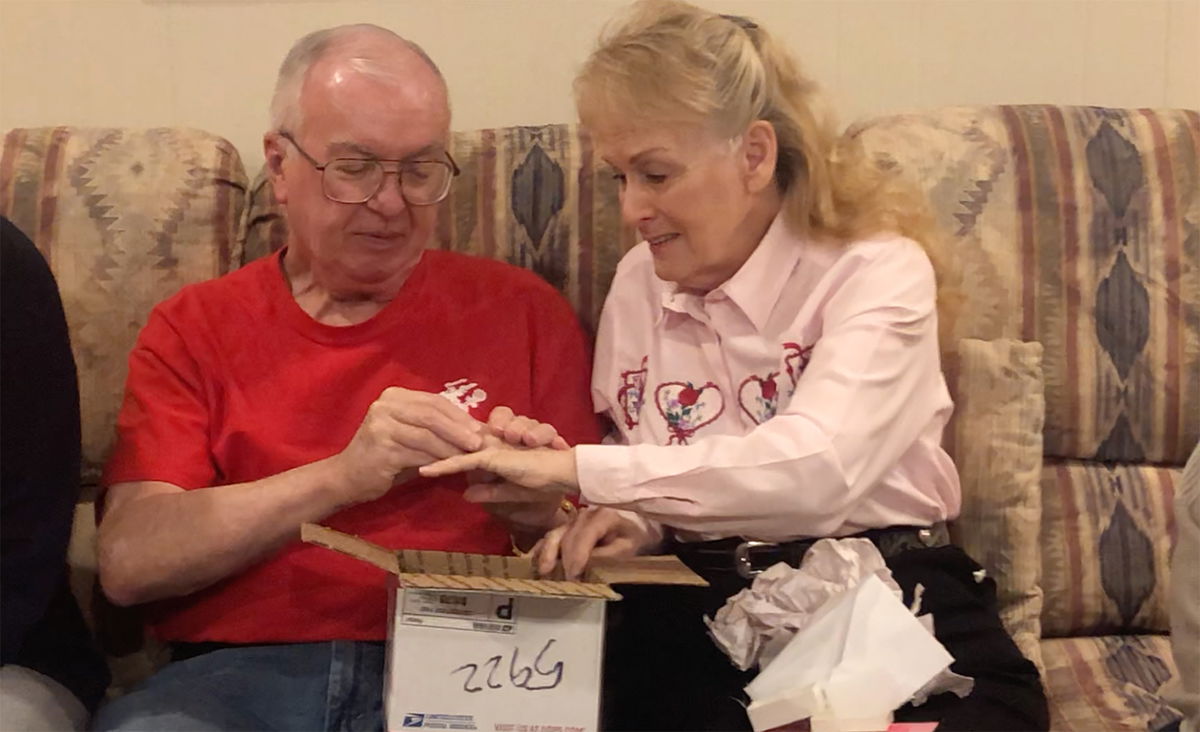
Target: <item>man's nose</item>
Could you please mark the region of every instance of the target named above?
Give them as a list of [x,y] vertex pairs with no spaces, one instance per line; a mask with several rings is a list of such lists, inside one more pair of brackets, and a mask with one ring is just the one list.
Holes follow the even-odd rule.
[[403,195],[399,175],[394,172],[386,172],[379,189],[366,203],[368,207],[384,216],[395,216],[404,212],[409,206]]

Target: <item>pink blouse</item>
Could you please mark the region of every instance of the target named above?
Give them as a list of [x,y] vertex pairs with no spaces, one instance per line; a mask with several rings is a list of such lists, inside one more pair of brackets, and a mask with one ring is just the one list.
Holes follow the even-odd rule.
[[919,244],[897,235],[885,235],[842,246],[806,240],[791,232],[780,215],[742,268],[721,286],[703,295],[684,292],[655,276],[648,244],[640,243],[621,260],[602,315],[597,342],[592,390],[596,411],[606,413],[618,428],[617,444],[577,446],[576,459],[582,498],[587,503],[634,511],[644,520],[672,527],[680,540],[704,540],[735,536],[775,541],[814,536],[839,536],[892,525],[926,525],[958,515],[961,490],[954,465],[939,443],[953,407],[940,368],[933,268]]

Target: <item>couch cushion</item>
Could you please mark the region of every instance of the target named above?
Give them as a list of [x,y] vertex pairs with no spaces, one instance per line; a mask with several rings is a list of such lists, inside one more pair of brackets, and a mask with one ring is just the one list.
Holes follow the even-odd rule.
[[[453,133],[450,150],[462,172],[440,212],[436,247],[503,260],[533,270],[560,290],[572,303],[585,326],[593,331],[613,274],[626,245],[632,243],[631,234],[622,229],[616,183],[595,158],[589,138],[573,125],[551,125],[536,127],[513,127]],[[261,172],[251,188],[253,194],[246,216],[245,247],[247,261],[278,248],[286,242],[286,226],[265,176]]]
[[992,341],[965,339],[959,343],[955,414],[951,428],[951,450],[962,481],[963,501],[961,516],[950,525],[953,539],[981,564],[996,582],[1002,620],[1024,654],[1041,667],[1039,646],[1042,597],[1039,581],[1041,559],[1038,540],[1041,520],[1040,478],[1042,461],[1042,425],[1044,410],[1040,344],[1004,339]]
[[880,164],[895,169],[929,194],[939,223],[956,243],[966,301],[955,323],[956,337],[1011,338],[1043,343],[1046,390],[1045,453],[1052,456],[1117,462],[1181,464],[1200,435],[1200,221],[1200,113],[1190,110],[1137,110],[1031,105],[952,108],[867,121],[852,130]]
[[1167,723],[1180,719],[1179,713],[1164,704],[1159,694],[1166,681],[1176,673],[1171,656],[1169,637],[1156,635],[1050,639],[1042,642],[1042,652],[1046,666],[1044,678],[1051,714],[1050,728],[1058,732],[1097,732],[1105,730],[1157,730]]
[[237,234],[246,182],[239,156],[229,142],[204,132],[180,129],[86,129],[64,128],[13,129],[6,134],[0,165],[0,211],[32,238],[53,269],[62,296],[79,375],[83,434],[84,482],[94,482],[112,444],[116,416],[123,391],[128,353],[152,306],[187,284],[222,274],[241,258]]
[[1042,474],[1042,587],[1044,594],[1041,631],[1046,636],[1118,633],[1136,631],[1166,632],[1169,628],[1167,601],[1171,538],[1174,532],[1173,486],[1181,471],[1173,468],[1058,461],[1048,461]]

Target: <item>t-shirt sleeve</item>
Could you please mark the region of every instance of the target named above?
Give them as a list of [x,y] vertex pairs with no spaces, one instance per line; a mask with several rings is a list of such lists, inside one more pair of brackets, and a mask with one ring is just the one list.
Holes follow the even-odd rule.
[[534,337],[533,388],[534,418],[553,425],[570,445],[598,443],[603,433],[600,419],[594,414],[590,395],[591,355],[586,336],[574,312],[564,298],[547,286],[531,311]]
[[131,352],[125,394],[117,422],[117,437],[115,449],[106,466],[102,481],[103,486],[132,481],[162,481],[187,489],[212,486],[217,479],[210,443],[210,400],[207,395],[201,369],[178,324],[168,318],[161,305],[154,310]]

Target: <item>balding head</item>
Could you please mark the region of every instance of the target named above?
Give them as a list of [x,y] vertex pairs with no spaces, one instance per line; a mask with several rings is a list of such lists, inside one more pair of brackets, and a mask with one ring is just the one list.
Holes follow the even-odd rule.
[[304,106],[301,100],[306,88],[315,85],[327,87],[347,82],[352,76],[361,76],[389,86],[403,86],[429,97],[430,103],[444,105],[449,117],[448,96],[444,80],[438,67],[418,45],[384,28],[369,24],[354,24],[316,31],[305,36],[295,43],[280,67],[270,110],[272,129],[298,131],[303,123]]

